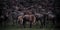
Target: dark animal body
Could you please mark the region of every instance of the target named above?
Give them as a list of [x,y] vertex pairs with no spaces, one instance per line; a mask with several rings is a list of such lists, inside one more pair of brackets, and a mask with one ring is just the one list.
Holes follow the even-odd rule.
[[55,22],[56,20],[56,16],[52,14],[49,14],[47,20],[52,22],[53,24],[57,23]]
[[29,23],[30,25],[30,29],[32,26],[32,24],[34,24],[36,19],[34,15],[30,12],[25,12],[23,16],[21,15],[22,16],[18,16],[18,20],[21,25],[22,23],[24,28],[26,24],[26,22],[31,22]]
[[23,25],[25,28],[25,24],[27,21],[30,22],[30,29],[32,26],[32,24],[34,24],[36,19],[34,15],[25,15],[23,19]]
[[36,22],[40,21],[41,25],[42,28],[45,24],[44,15],[39,13],[36,13],[35,16],[36,18]]

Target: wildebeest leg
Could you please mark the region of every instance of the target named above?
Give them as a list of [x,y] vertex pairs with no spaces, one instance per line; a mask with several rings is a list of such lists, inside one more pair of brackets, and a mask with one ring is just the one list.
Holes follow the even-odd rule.
[[41,28],[43,27],[43,23],[41,19],[40,18]]
[[47,15],[44,15],[43,19],[44,17],[43,22],[43,26],[46,27]]
[[45,20],[43,20],[43,25],[45,28]]
[[40,20],[41,24],[42,29],[45,25],[45,21],[42,17]]
[[13,22],[13,27],[14,25],[14,19],[12,20]]
[[52,21],[53,25],[55,25],[56,21],[56,17],[55,19],[54,17]]
[[26,20],[28,19],[24,18],[23,19],[23,26],[25,29]]
[[30,28],[32,28],[32,21],[30,21]]
[[25,29],[25,25],[26,21],[23,21],[23,26]]

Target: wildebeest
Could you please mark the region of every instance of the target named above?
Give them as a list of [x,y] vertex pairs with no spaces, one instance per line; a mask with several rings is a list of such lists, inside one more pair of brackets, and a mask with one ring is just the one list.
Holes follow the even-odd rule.
[[[14,11],[12,12],[13,24],[15,24],[15,22],[16,22],[17,25],[18,21],[20,19],[20,16],[24,15],[24,13],[20,11]],[[14,22],[14,21],[16,21]]]
[[18,22],[19,24],[23,24],[23,16],[18,16]]
[[48,12],[47,16],[48,15],[47,19],[49,20],[47,21],[52,21],[53,24],[55,24],[56,17],[52,12]]
[[28,12],[27,14],[26,12],[23,18],[23,24],[24,28],[27,21],[30,22],[30,29],[32,26],[33,23],[34,25],[36,18],[31,12]]
[[35,13],[36,21],[36,22],[40,21],[42,27],[43,26],[45,25],[44,15],[40,13]]

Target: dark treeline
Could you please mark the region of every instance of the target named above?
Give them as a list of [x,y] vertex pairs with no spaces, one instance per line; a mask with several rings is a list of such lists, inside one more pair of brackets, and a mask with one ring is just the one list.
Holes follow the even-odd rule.
[[[55,18],[57,18],[56,23],[57,21],[55,28],[58,28],[57,29],[58,30],[60,29],[60,3],[59,5],[60,1],[59,0],[55,0],[55,7],[54,5],[55,9],[55,12],[53,13],[55,13],[57,17]],[[56,29],[55,29],[55,30],[56,30]]]

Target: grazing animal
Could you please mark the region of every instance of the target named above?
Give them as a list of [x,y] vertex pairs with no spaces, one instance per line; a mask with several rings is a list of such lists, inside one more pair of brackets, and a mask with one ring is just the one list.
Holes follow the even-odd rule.
[[34,24],[36,20],[36,17],[30,12],[29,12],[25,14],[23,20],[23,25],[25,28],[25,24],[27,21],[30,22],[30,29],[32,26],[32,24]]
[[47,21],[52,21],[53,24],[55,24],[56,16],[52,14],[49,14],[47,19],[49,20]]
[[47,20],[53,22],[51,23],[55,24],[56,16],[50,11],[46,14],[48,15]]
[[[25,25],[26,21],[30,22],[30,28],[32,27],[32,24],[34,24],[35,23],[35,20],[36,19],[34,15],[25,15],[23,19],[23,25]],[[24,26],[25,27],[25,26]]]
[[44,15],[39,13],[35,13],[36,21],[36,22],[40,21],[42,27],[43,26],[45,25]]
[[23,16],[18,16],[18,23],[21,24],[23,23]]
[[18,16],[17,20],[18,19],[17,21],[20,27],[21,26],[22,27],[23,22],[23,18],[24,14],[25,13],[22,12],[18,13],[18,14],[17,18]]

